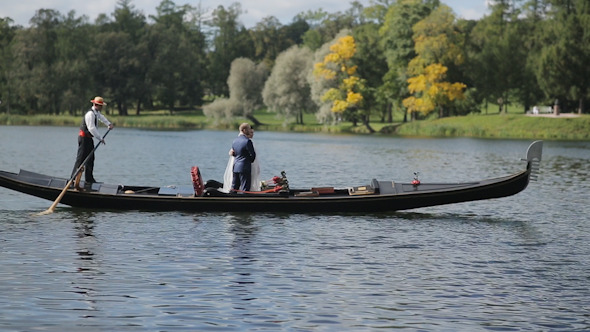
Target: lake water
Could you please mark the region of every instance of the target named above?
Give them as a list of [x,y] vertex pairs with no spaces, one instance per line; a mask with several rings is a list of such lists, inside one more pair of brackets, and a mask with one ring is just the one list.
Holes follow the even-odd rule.
[[[521,193],[511,197],[385,214],[284,214],[148,212],[123,212],[83,210],[60,205],[52,215],[33,216],[53,203],[0,188],[0,331],[365,331],[383,328],[415,331],[590,331],[590,142],[545,142],[539,179]],[[367,184],[372,178],[409,182],[417,170],[423,182],[466,181],[506,175],[524,168],[523,158],[530,141],[462,139],[419,139],[257,132],[254,139],[260,159],[263,180],[286,171],[291,187],[324,186],[355,186]],[[190,184],[190,166],[198,165],[205,179],[221,179],[227,160],[227,151],[237,132],[211,131],[156,131],[115,128],[97,152],[95,176],[99,181],[139,185]],[[0,127],[0,169],[16,172],[21,168],[68,178],[76,156],[76,127]]]

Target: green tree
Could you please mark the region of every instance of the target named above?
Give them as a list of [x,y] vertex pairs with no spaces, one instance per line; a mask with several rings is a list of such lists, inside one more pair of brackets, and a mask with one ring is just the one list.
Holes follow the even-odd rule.
[[352,7],[347,13],[327,13],[321,8],[315,11],[310,11],[303,13],[299,13],[296,18],[306,21],[309,25],[310,29],[303,35],[303,43],[312,50],[316,51],[323,45],[331,40],[343,30],[349,30],[358,25],[355,14],[360,11],[362,11],[362,5],[353,2]]
[[289,42],[281,35],[282,31],[282,25],[277,18],[271,16],[265,18],[254,26],[250,31],[250,35],[253,41],[255,53],[253,58],[257,61],[264,61],[270,64],[272,64],[280,52],[290,45],[285,44]]
[[81,50],[80,46],[88,43],[91,32],[87,17],[83,16],[77,18],[72,10],[63,20],[57,30],[58,35],[56,47],[57,51],[57,59],[54,66],[57,74],[54,84],[60,88],[61,94],[58,105],[59,109],[75,114],[88,108],[88,100],[96,93],[92,90],[94,79],[89,79],[90,73],[89,63],[87,57],[88,49]]
[[98,33],[95,37],[94,42],[95,49],[89,54],[88,59],[93,78],[96,88],[96,94],[104,95],[111,103],[110,109],[117,108],[119,115],[123,116],[127,115],[128,105],[129,98],[132,92],[132,88],[129,82],[129,78],[136,72],[139,64],[134,53],[135,48],[128,33],[111,31]]
[[15,88],[21,103],[27,112],[34,113],[46,112],[52,114],[57,114],[60,103],[61,92],[60,87],[54,82],[59,82],[58,73],[55,66],[58,59],[57,45],[58,31],[62,16],[59,12],[52,10],[40,9],[31,20],[31,28],[17,32],[15,39],[14,57],[15,56],[14,70]]
[[5,110],[9,115],[11,111],[11,105],[14,97],[13,84],[12,86],[13,78],[13,67],[14,59],[12,47],[16,32],[17,29],[11,25],[13,21],[9,18],[0,18],[0,112]]
[[379,35],[379,25],[375,23],[366,23],[353,28],[353,36],[356,42],[356,52],[354,56],[354,62],[358,65],[357,72],[360,77],[367,83],[363,91],[364,103],[364,108],[367,112],[366,117],[370,115],[370,111],[374,109],[378,109],[382,121],[393,122],[392,108],[390,101],[383,97],[381,88],[383,85],[383,73],[387,71],[387,63],[381,45]]
[[201,84],[205,75],[203,69],[204,47],[204,36],[193,23],[184,22],[184,18],[191,8],[184,6],[178,7],[169,1],[163,1],[158,10],[155,24],[150,27],[147,38],[147,48],[152,60],[147,76],[147,80],[150,84],[149,90],[154,95],[153,99],[164,106],[172,113],[178,106],[192,106],[201,102],[203,94],[203,88]]
[[297,14],[296,19],[306,22],[308,24],[309,28],[304,34],[302,38],[303,44],[313,51],[315,51],[321,47],[325,42],[324,37],[320,31],[321,22],[327,17],[328,13],[321,8],[315,11],[310,11],[304,12]]
[[544,38],[539,61],[539,66],[536,74],[542,89],[549,98],[556,97],[577,101],[577,108],[579,113],[584,112],[584,100],[590,99],[590,39],[590,3],[585,0],[572,0],[568,1],[552,1],[548,23],[544,28]]
[[376,24],[380,26],[384,23],[389,7],[393,5],[396,0],[370,0],[371,6],[364,8],[363,14],[367,19],[367,20]]
[[472,71],[470,77],[484,97],[486,102],[498,103],[500,112],[505,109],[503,104],[510,102],[521,86],[521,82],[526,81],[527,55],[527,50],[524,46],[523,32],[518,23],[520,10],[512,5],[509,0],[501,0],[491,6],[492,14],[480,20],[474,28],[471,35],[471,42],[472,46],[470,58]]
[[309,24],[302,19],[294,18],[293,22],[281,28],[281,34],[286,40],[286,45],[301,45],[303,42],[303,36],[310,28]]
[[129,39],[130,54],[133,58],[126,61],[131,65],[124,86],[124,91],[120,89],[118,97],[116,95],[116,104],[120,114],[124,115],[128,115],[128,109],[135,103],[136,109],[136,114],[140,114],[142,102],[147,99],[149,88],[147,77],[148,73],[153,61],[147,48],[146,37],[146,32],[149,31],[145,16],[132,5],[130,0],[118,0],[116,8],[112,15],[115,20],[109,25],[113,31],[127,35]]
[[232,61],[239,57],[253,57],[254,53],[252,43],[248,31],[238,22],[238,18],[242,11],[240,3],[232,3],[227,9],[221,5],[216,8],[213,12],[213,19],[208,23],[212,29],[212,50],[208,54],[209,73],[208,86],[212,94],[216,96],[229,96],[229,90],[226,83],[230,70]]
[[315,110],[316,106],[311,97],[310,88],[307,77],[313,68],[313,54],[309,48],[295,45],[278,55],[273,68],[269,77],[266,81],[262,94],[264,103],[269,109],[279,114],[284,116],[286,120],[294,116],[297,124],[303,124],[303,116],[304,112],[311,112]]

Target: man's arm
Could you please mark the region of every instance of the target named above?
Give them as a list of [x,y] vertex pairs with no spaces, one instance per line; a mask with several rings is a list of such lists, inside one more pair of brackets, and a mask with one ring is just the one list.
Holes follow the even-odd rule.
[[250,155],[250,162],[254,162],[254,161],[256,157],[256,153],[252,142],[249,138],[247,144],[247,149]]

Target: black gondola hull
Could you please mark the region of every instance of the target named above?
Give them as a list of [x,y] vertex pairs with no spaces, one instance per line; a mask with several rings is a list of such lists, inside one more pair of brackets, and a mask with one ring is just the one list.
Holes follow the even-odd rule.
[[[301,195],[313,191],[309,189],[292,189],[287,192],[251,194],[226,194],[198,196],[188,193],[185,186],[176,190],[176,194],[163,193],[165,187],[152,187],[93,184],[84,190],[68,189],[59,203],[75,207],[93,209],[161,211],[222,212],[282,212],[297,213],[386,212],[505,197],[517,194],[526,188],[541,159],[541,141],[533,142],[527,152],[526,167],[523,171],[507,176],[479,181],[458,183],[435,183],[414,185],[410,183],[378,182],[374,185],[367,186],[372,190],[365,194],[353,194],[349,188],[335,190],[329,194]],[[69,180],[21,170],[19,174],[0,171],[0,186],[54,202]]]

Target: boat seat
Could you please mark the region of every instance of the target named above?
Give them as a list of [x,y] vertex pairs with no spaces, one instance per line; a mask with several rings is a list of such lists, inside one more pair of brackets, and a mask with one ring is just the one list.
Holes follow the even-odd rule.
[[106,194],[117,194],[119,190],[122,186],[118,185],[106,184],[95,184],[99,186],[97,189],[98,192]]
[[395,183],[392,181],[378,181],[378,186],[380,195],[381,194],[396,194],[397,192],[395,188]]
[[377,181],[374,177],[371,182],[371,187],[373,188],[375,193],[379,193],[380,192],[379,189],[379,181]]
[[51,179],[48,185],[51,187],[62,188],[67,184],[67,180],[61,179]]
[[158,195],[163,196],[167,196],[188,197],[194,197],[195,195],[194,189],[192,186],[182,185],[180,186],[174,186],[160,187],[158,193]]

